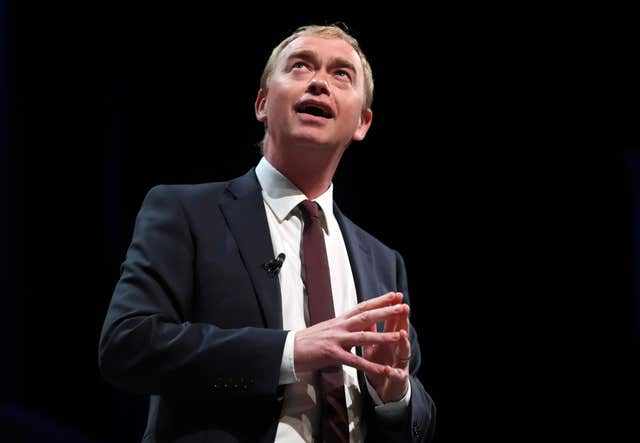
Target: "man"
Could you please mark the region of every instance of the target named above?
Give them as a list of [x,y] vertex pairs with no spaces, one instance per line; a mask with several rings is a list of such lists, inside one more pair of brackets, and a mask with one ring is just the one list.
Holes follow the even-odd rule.
[[331,181],[343,153],[352,140],[363,140],[371,123],[372,77],[370,67],[356,40],[337,27],[302,27],[274,49],[263,74],[255,108],[257,119],[265,124],[262,159],[256,169],[230,182],[187,186],[159,186],[149,191],[138,217],[133,237],[105,322],[100,342],[100,366],[104,376],[119,388],[151,395],[145,442],[192,442],[431,441],[435,424],[435,405],[415,375],[421,361],[416,333],[410,325],[405,269],[401,256],[350,222],[333,203]]

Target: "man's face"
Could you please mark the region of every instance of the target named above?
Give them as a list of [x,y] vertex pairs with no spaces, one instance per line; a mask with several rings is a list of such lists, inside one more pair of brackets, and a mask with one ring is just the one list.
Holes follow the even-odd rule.
[[303,36],[292,41],[279,56],[268,84],[268,93],[260,90],[256,104],[256,114],[259,120],[267,123],[269,136],[275,145],[285,145],[290,144],[312,146],[344,147],[352,140],[361,140],[365,135],[371,123],[371,111],[362,112],[364,100],[364,73],[360,59],[356,51],[345,40],[325,38],[316,36]]

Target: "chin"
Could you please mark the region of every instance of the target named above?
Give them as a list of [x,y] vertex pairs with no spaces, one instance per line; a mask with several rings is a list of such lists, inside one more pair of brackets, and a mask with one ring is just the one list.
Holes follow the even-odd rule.
[[321,148],[324,147],[328,147],[336,144],[335,140],[332,140],[326,137],[325,137],[305,131],[301,133],[295,134],[290,138],[292,143],[297,145],[314,146]]
[[295,145],[302,147],[305,149],[324,150],[333,150],[336,146],[335,142],[333,143],[329,142],[325,140],[314,138],[301,138],[294,141]]

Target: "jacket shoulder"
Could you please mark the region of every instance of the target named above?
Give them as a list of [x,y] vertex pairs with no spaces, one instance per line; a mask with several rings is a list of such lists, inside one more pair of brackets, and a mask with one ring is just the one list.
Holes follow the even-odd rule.
[[198,205],[202,203],[210,204],[225,198],[235,198],[247,195],[253,195],[260,192],[260,187],[253,168],[242,176],[227,181],[213,182],[197,184],[158,185],[151,188],[147,194],[147,198],[159,196],[169,199],[176,199],[187,205],[193,204]]
[[336,207],[336,214],[343,230],[346,229],[351,231],[351,234],[357,236],[360,240],[362,242],[374,250],[386,254],[398,254],[398,252],[384,243],[379,239],[358,225],[350,219]]
[[209,198],[223,194],[228,185],[228,181],[224,182],[213,182],[197,184],[162,184],[153,186],[147,193],[147,198],[170,198],[190,201],[205,198]]

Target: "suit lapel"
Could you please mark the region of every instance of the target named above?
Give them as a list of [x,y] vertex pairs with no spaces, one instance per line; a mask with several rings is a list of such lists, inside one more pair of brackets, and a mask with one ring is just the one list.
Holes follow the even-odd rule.
[[273,246],[269,231],[261,190],[253,169],[246,174],[230,182],[227,191],[229,198],[223,201],[220,206],[232,234],[238,246],[241,257],[248,272],[261,307],[266,327],[273,329],[282,329],[283,325],[282,317],[281,298],[278,276],[270,274],[261,267],[264,263],[274,258]]
[[[357,293],[357,298],[359,302],[378,296],[378,287],[376,283],[376,275],[370,248],[361,236],[356,226],[346,216],[345,217],[334,203],[334,213],[340,227],[345,243],[351,265],[353,275]],[[357,374],[360,389],[365,399],[365,413],[372,414],[374,405],[373,401],[368,393],[367,383],[363,372],[358,369]],[[362,356],[362,348],[357,345],[356,350],[357,355]],[[383,327],[383,323],[379,323],[377,326],[378,331],[382,331]]]
[[370,249],[368,245],[363,241],[355,225],[345,216],[341,212],[338,207],[334,203],[334,213],[340,227],[345,243],[351,265],[357,293],[358,303],[382,294],[377,293],[376,277]]

